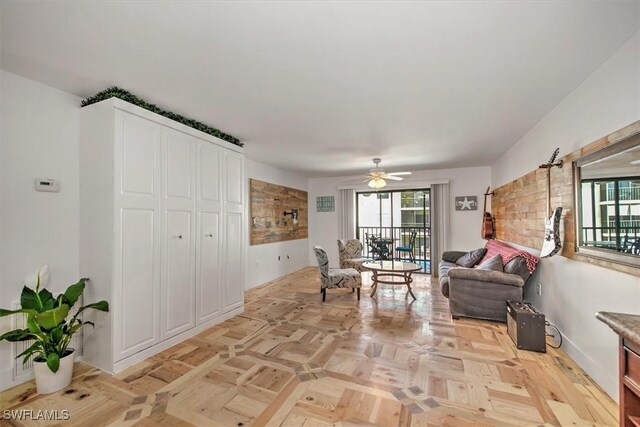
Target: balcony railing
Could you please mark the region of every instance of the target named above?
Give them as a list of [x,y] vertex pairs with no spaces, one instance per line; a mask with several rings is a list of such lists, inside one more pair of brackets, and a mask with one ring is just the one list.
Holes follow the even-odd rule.
[[[623,188],[619,188],[618,192],[619,200],[623,201],[640,200],[640,187],[625,187]],[[615,188],[607,188],[607,197],[606,201],[615,201]]]
[[582,227],[582,245],[613,250],[620,252],[635,254],[640,256],[640,227],[619,227],[619,239],[615,226],[609,227]]
[[363,243],[363,257],[375,259],[372,249],[367,243],[366,236],[371,235],[385,239],[389,239],[393,241],[389,245],[389,252],[393,259],[409,262],[410,258],[408,253],[396,251],[396,247],[403,246],[408,246],[411,232],[414,231],[417,233],[413,252],[416,263],[422,266],[421,272],[427,273],[431,273],[430,247],[431,238],[430,227],[357,227],[357,238]]

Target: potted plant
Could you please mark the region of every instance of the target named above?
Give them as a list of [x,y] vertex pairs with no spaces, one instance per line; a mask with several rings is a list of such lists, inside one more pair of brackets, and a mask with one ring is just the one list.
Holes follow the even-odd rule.
[[84,310],[91,309],[108,312],[109,308],[107,301],[101,301],[79,307],[74,315],[70,315],[71,308],[76,304],[83,293],[87,279],[85,278],[67,288],[65,292],[55,297],[51,292],[44,288],[48,282],[49,272],[48,265],[44,265],[40,270],[27,277],[21,296],[21,308],[17,310],[0,309],[0,317],[21,313],[27,316],[27,328],[12,330],[0,336],[0,341],[5,340],[12,342],[33,340],[33,344],[15,358],[23,357],[23,364],[33,358],[37,392],[41,394],[52,393],[65,387],[71,383],[74,358],[74,350],[68,347],[74,334],[87,324],[94,326],[92,322],[82,320],[79,316]]

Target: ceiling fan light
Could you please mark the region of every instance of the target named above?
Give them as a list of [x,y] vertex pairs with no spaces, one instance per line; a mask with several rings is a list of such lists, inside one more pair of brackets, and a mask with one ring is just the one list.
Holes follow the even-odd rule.
[[380,178],[374,178],[376,179],[371,179],[368,184],[369,187],[372,188],[377,189],[385,187],[387,185],[386,181]]

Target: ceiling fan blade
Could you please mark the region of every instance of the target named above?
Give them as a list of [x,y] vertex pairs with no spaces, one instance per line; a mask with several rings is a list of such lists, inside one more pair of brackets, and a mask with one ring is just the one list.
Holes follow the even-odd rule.
[[398,176],[403,175],[410,175],[413,173],[409,172],[390,172],[392,173],[387,173],[387,175],[394,175]]
[[400,177],[389,175],[390,176],[385,176],[382,178],[390,180],[399,181],[404,180],[402,179],[404,178]]

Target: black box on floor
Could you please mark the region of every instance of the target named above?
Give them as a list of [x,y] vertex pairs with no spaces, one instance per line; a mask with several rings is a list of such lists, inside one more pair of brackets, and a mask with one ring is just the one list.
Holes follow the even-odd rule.
[[545,319],[544,314],[536,312],[530,304],[521,302],[507,301],[507,331],[518,349],[540,352],[546,352]]

